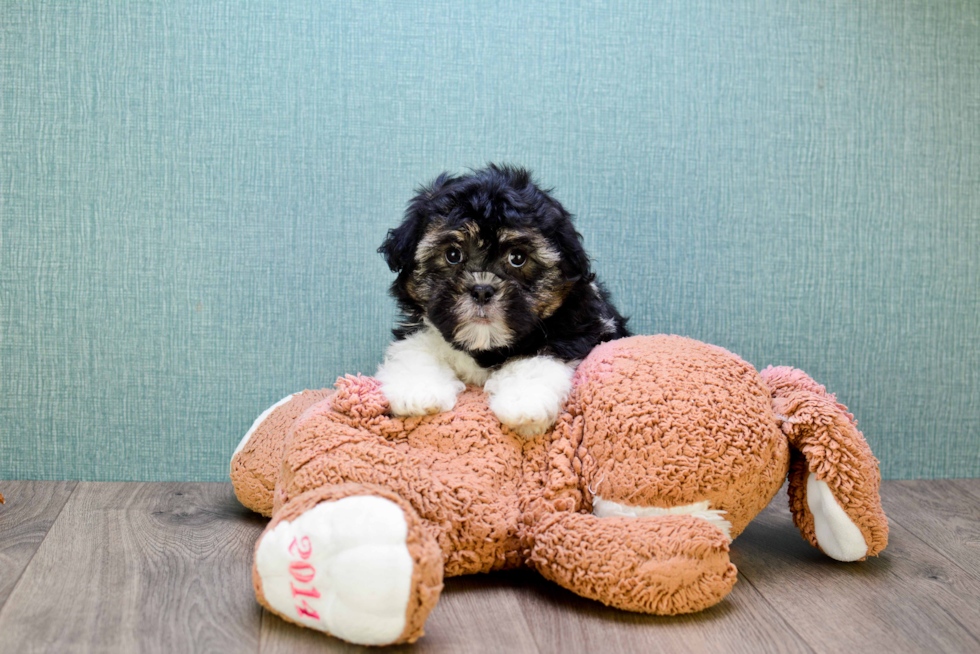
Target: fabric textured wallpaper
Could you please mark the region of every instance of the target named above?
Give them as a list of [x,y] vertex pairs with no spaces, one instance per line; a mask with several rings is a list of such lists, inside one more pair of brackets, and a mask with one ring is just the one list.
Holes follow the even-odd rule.
[[980,475],[980,2],[773,2],[682,0],[582,3],[420,1],[377,3],[78,2],[4,4],[0,25],[0,479],[224,480],[235,444],[258,413],[291,391],[328,386],[342,373],[373,372],[387,343],[395,309],[385,290],[391,276],[376,250],[419,182],[490,161],[524,164],[574,213],[598,269],[636,333],[679,333],[725,346],[760,367],[771,364],[802,367],[851,407],[889,479]]

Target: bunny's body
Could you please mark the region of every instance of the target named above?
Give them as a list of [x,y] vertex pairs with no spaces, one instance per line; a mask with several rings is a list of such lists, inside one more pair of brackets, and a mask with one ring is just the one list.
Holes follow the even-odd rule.
[[421,636],[425,618],[437,601],[444,577],[527,566],[574,592],[619,608],[646,613],[675,614],[701,610],[722,600],[737,580],[728,555],[729,542],[767,505],[789,475],[791,508],[803,535],[834,558],[854,560],[878,553],[887,543],[887,523],[879,505],[877,463],[847,410],[802,372],[788,368],[755,369],[727,350],[677,336],[636,336],[599,345],[579,366],[564,410],[552,430],[532,438],[521,437],[497,421],[481,388],[467,387],[452,411],[424,417],[392,418],[377,381],[364,376],[339,379],[336,392],[310,391],[295,395],[258,420],[232,459],[232,477],[242,503],[274,518],[257,543],[253,576],[259,602],[287,619],[363,645],[411,642]]

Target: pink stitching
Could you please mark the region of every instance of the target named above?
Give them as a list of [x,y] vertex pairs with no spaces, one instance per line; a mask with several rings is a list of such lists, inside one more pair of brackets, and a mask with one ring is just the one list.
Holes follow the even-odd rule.
[[[289,569],[290,573],[297,582],[309,584],[315,576],[316,571],[314,567],[308,563],[298,561],[290,562]],[[299,571],[307,571],[308,569],[309,573]]]
[[291,581],[290,583],[291,589],[294,597],[300,595],[315,598],[320,598],[321,596],[319,592],[314,586],[309,589],[296,588]]
[[[299,548],[299,556],[304,560],[308,559],[311,554],[312,548],[309,537],[305,536],[298,542],[305,545],[307,549],[304,551]],[[293,553],[293,549],[297,544],[297,539],[295,536],[288,549],[291,554]]]
[[304,599],[301,606],[297,605],[297,610],[299,614],[319,621],[320,617],[316,610],[310,608]]

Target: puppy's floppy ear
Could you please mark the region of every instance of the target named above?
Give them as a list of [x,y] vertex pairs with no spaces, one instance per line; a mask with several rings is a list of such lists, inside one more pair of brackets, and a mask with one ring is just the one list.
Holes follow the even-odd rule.
[[556,228],[551,237],[558,247],[561,257],[559,267],[567,280],[574,281],[581,279],[591,280],[590,261],[582,243],[582,236],[575,229],[571,219],[571,215],[558,204],[557,210],[561,213],[561,217],[555,221]]
[[397,228],[389,229],[383,243],[377,251],[382,254],[391,271],[397,273],[404,269],[413,260],[415,249],[420,239],[419,228],[421,221],[420,216],[416,214],[407,214],[401,225]]
[[388,231],[386,238],[378,250],[384,257],[391,271],[398,273],[410,266],[413,261],[416,248],[423,235],[431,215],[438,213],[445,198],[445,190],[456,179],[448,173],[442,173],[432,184],[418,188],[415,197],[409,202],[402,224]]

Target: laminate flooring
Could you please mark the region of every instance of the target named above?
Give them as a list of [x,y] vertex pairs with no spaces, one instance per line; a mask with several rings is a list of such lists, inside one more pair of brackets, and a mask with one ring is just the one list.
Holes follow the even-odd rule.
[[[739,569],[739,581],[727,599],[703,613],[677,617],[644,616],[615,610],[576,596],[526,570],[450,579],[419,643],[387,651],[600,654],[620,652],[813,652],[937,652],[980,652],[980,480],[884,481],[881,493],[890,524],[890,543],[881,556],[859,563],[836,563],[805,542],[791,522],[784,490],[732,545],[731,559]],[[7,504],[0,506],[0,653],[60,652],[184,652],[285,653],[369,651],[293,625],[263,610],[255,601],[250,578],[253,546],[266,521],[239,505],[229,484],[0,481]]]

